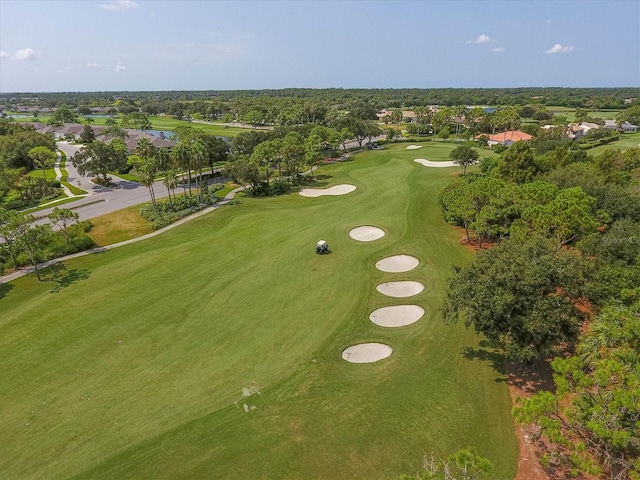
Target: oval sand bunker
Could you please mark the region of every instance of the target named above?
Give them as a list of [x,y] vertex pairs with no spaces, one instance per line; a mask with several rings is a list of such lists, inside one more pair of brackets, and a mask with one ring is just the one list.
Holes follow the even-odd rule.
[[349,236],[355,240],[364,242],[373,241],[383,237],[385,234],[384,230],[377,227],[371,226],[361,226],[351,229],[349,232]]
[[396,255],[394,256],[386,257],[376,263],[376,268],[384,272],[393,273],[410,271],[418,266],[419,262],[417,258],[407,255]]
[[378,343],[362,343],[364,344],[359,344],[348,347],[342,352],[342,358],[347,361],[353,363],[373,363],[388,357],[392,354],[393,350],[390,346]]
[[332,196],[348,194],[356,189],[355,185],[345,184],[341,184],[325,189],[303,189],[298,193],[302,196],[307,197],[318,197],[328,195]]
[[418,294],[424,290],[424,287],[421,283],[413,281],[401,281],[397,282],[388,282],[377,285],[377,291],[385,295],[398,298],[409,297]]
[[370,320],[375,324],[384,327],[399,327],[409,325],[418,321],[423,316],[425,312],[422,307],[415,305],[399,305],[397,306],[392,306],[384,307],[374,310],[370,315]]
[[410,145],[405,148],[408,150],[412,150],[422,148],[422,146],[420,145]]

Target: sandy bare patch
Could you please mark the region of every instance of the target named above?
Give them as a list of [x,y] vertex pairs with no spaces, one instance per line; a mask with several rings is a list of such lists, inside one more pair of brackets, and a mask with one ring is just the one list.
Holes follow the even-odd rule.
[[415,268],[419,265],[419,261],[417,258],[407,255],[396,255],[394,256],[386,257],[376,263],[376,268],[381,271],[390,273],[405,272],[409,271]]
[[398,305],[396,306],[390,306],[377,309],[372,312],[369,317],[374,324],[384,327],[402,327],[416,322],[426,313],[422,307],[415,305]]
[[352,239],[365,242],[372,241],[382,238],[385,234],[384,230],[374,226],[362,226],[353,228],[349,231],[349,235]]
[[452,167],[457,166],[451,161],[431,161],[424,159],[415,159],[414,161],[423,165],[427,167],[435,167],[439,168],[446,167]]
[[396,282],[388,282],[377,285],[377,291],[388,296],[399,298],[409,297],[421,293],[424,289],[424,285],[418,282],[412,281],[400,281]]
[[423,147],[420,145],[410,145],[405,148],[408,150],[413,150],[418,149]]
[[392,354],[393,350],[390,346],[378,343],[362,343],[364,344],[359,344],[348,347],[342,352],[342,358],[347,361],[353,363],[373,363],[388,357]]
[[355,190],[357,188],[353,185],[347,184],[342,184],[334,186],[324,189],[303,189],[298,193],[302,196],[307,197],[318,197],[328,195],[334,196],[347,194]]

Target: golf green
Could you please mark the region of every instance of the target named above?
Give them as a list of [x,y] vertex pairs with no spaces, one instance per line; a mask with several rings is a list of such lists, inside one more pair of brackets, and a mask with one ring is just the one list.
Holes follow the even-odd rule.
[[[425,454],[444,456],[471,445],[494,463],[494,478],[513,478],[516,472],[517,448],[502,357],[481,346],[478,338],[461,325],[444,325],[440,309],[451,265],[467,262],[473,255],[460,246],[457,232],[441,220],[437,198],[440,189],[459,174],[461,169],[430,169],[412,162],[415,157],[430,158],[428,144],[418,151],[406,151],[403,144],[355,155],[350,161],[321,168],[317,175],[321,188],[345,183],[358,187],[348,195],[305,198],[296,193],[271,199],[244,198],[159,236],[104,253],[80,258],[43,271],[46,280],[40,283],[30,276],[0,287],[0,445],[0,469],[5,479],[22,478],[391,478],[417,471]],[[395,281],[417,281],[428,287],[410,300],[426,310],[419,322],[397,328],[382,328],[370,322],[369,313],[380,307],[406,304],[406,300],[377,294],[376,284]],[[347,346],[369,342],[390,345],[393,355],[373,364],[350,364],[340,356]],[[421,264],[410,272],[388,273],[375,268],[380,258],[401,254],[418,257]],[[376,225],[387,234],[374,242],[357,242],[347,232],[360,225]],[[315,255],[317,240],[327,240],[331,255]]]

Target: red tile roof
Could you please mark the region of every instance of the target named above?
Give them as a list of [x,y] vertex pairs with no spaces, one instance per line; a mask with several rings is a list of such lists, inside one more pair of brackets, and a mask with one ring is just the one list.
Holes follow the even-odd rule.
[[508,131],[488,136],[489,141],[504,143],[508,141],[514,142],[521,141],[531,140],[533,137],[527,133],[517,130],[513,131]]

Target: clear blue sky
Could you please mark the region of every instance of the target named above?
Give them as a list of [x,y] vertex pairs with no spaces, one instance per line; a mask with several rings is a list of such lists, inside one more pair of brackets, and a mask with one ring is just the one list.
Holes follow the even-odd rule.
[[247,89],[298,87],[399,88],[560,86],[565,87],[589,87],[640,86],[640,2],[607,0],[467,1],[250,1],[88,0],[68,1],[0,0],[0,92]]

